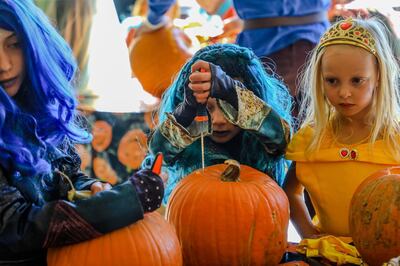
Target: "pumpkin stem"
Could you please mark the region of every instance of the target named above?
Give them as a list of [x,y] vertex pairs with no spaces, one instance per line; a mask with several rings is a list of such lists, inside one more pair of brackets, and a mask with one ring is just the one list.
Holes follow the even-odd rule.
[[221,180],[225,182],[239,182],[240,180],[240,166],[239,162],[229,159],[231,160],[226,160],[224,163],[229,165],[227,167],[221,175]]

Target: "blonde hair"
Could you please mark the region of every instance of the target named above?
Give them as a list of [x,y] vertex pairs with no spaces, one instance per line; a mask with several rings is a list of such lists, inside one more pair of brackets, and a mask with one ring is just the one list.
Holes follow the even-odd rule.
[[[368,114],[367,121],[372,126],[369,141],[372,147],[374,142],[379,138],[383,138],[391,153],[399,160],[400,155],[398,138],[400,134],[400,121],[399,68],[390,45],[388,28],[377,18],[362,19],[356,18],[352,22],[370,32],[376,43],[376,51],[375,56],[377,60],[379,76],[378,86],[374,94],[370,113]],[[314,135],[306,150],[306,156],[319,149],[321,142],[327,128],[335,125],[340,127],[340,121],[337,120],[337,113],[327,100],[324,94],[321,67],[321,59],[324,54],[326,47],[322,47],[317,46],[310,55],[305,69],[300,78],[301,84],[301,92],[303,95],[303,101],[301,105],[299,118],[302,122],[301,127],[312,126],[314,130]]]

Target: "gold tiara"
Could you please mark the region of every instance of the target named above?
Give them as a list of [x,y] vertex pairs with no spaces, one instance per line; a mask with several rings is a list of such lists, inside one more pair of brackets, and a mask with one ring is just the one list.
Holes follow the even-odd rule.
[[361,26],[357,26],[355,22],[351,17],[347,19],[339,22],[334,25],[324,34],[320,40],[317,51],[319,52],[321,48],[331,45],[336,44],[347,44],[357,46],[362,48],[376,55],[375,41],[371,33]]

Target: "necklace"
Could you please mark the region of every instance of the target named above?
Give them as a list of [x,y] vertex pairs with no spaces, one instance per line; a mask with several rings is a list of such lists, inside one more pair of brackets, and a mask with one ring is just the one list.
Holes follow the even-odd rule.
[[357,143],[346,144],[339,142],[336,137],[333,136],[333,141],[335,145],[335,146],[339,147],[339,154],[340,158],[350,160],[356,160],[359,156],[359,151],[356,149],[354,148],[368,141],[371,135],[369,133],[369,135],[361,140],[356,142]]

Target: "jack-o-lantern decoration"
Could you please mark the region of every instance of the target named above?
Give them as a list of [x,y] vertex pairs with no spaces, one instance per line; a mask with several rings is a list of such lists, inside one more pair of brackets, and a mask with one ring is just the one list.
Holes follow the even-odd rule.
[[96,177],[100,179],[113,185],[117,183],[118,179],[116,172],[114,170],[106,160],[100,157],[95,157],[93,161],[93,170]]
[[171,26],[165,26],[155,31],[144,33],[135,38],[129,47],[131,67],[134,75],[138,78],[144,90],[156,97],[160,98],[164,92],[171,84],[175,76],[184,64],[192,55],[189,49],[190,40],[184,32],[178,28]]
[[157,212],[144,214],[144,219],[125,227],[91,240],[72,245],[56,248],[50,248],[47,255],[47,264],[50,266],[69,266],[73,265],[86,266],[108,266],[112,265],[125,266],[131,265],[150,266],[182,266],[182,255],[179,242],[172,226]]
[[147,137],[145,133],[140,129],[132,129],[125,133],[126,134],[122,137],[118,146],[117,156],[119,161],[124,165],[132,169],[138,169],[141,165],[142,162],[146,155],[148,150],[147,143]]
[[392,258],[400,255],[400,167],[392,167],[377,172],[370,176],[359,185],[352,198],[349,215],[349,223],[350,233],[357,249],[366,263],[372,266],[380,266],[385,262]]
[[92,142],[92,146],[95,151],[100,152],[104,151],[110,144],[112,140],[112,129],[111,125],[107,122],[102,120],[98,120],[94,122],[92,130],[93,139]]
[[278,265],[287,247],[287,232],[289,220],[289,203],[285,193],[276,182],[265,174],[248,166],[240,165],[240,171],[238,163],[229,161],[229,167],[224,164],[213,165],[202,170],[198,170],[183,178],[173,191],[169,200],[166,211],[167,220],[175,226],[178,237],[182,245],[183,258],[186,265]]
[[81,169],[82,171],[86,170],[86,168],[90,166],[91,162],[91,155],[87,148],[83,145],[81,144],[77,144],[75,145],[76,151],[80,157],[81,161]]

